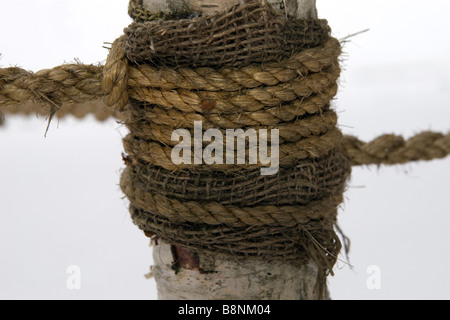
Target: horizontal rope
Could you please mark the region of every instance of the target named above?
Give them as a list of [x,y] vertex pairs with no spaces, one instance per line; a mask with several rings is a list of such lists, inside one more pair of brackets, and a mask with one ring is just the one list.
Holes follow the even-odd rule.
[[[312,91],[305,96],[300,96],[291,91],[281,88],[268,87],[264,89],[260,88],[231,93],[227,92],[194,91],[178,90],[165,91],[146,88],[132,88],[129,93],[130,97],[136,100],[151,103],[168,109],[175,108],[186,113],[193,113],[191,112],[204,113],[211,110],[205,110],[204,106],[204,102],[213,103],[213,107],[212,112],[223,115],[234,114],[241,111],[248,112],[252,112],[262,110],[268,107],[275,107],[285,103],[295,101],[313,95]],[[336,83],[330,83],[328,87],[321,88],[320,92],[316,93],[317,100],[329,102],[336,94]]]
[[[305,50],[278,64],[271,64],[269,69],[265,69],[266,73],[270,70],[290,69],[297,70],[301,67],[315,73],[320,73],[323,78],[308,82],[309,86],[302,86],[306,80],[295,83],[290,88],[277,87],[278,82],[263,91],[256,89],[261,82],[254,79],[246,81],[241,75],[250,71],[244,67],[242,71],[232,72],[229,78],[229,69],[223,69],[225,74],[221,75],[216,71],[204,68],[196,69],[195,73],[189,72],[189,82],[186,78],[187,74],[185,68],[180,77],[179,72],[163,68],[162,72],[156,72],[150,67],[141,67],[138,73],[136,68],[129,70],[130,66],[124,47],[125,38],[123,36],[114,42],[104,68],[103,91],[106,96],[106,103],[119,110],[124,108],[128,101],[129,96],[137,100],[156,104],[169,108],[178,108],[183,112],[195,111],[202,112],[201,105],[204,100],[216,101],[215,110],[224,112],[230,109],[230,104],[223,101],[230,98],[234,98],[231,105],[241,108],[249,108],[255,105],[259,110],[264,106],[274,106],[284,101],[291,101],[300,96],[304,96],[306,87],[306,96],[314,92],[313,88],[318,86],[322,88],[333,87],[330,83],[336,80],[340,71],[337,63],[337,59],[340,53],[340,43],[335,39],[329,40],[322,46]],[[250,90],[247,94],[242,97],[230,94],[230,92],[238,93],[245,89]],[[263,81],[264,77],[253,76]],[[287,75],[288,81],[293,80]],[[216,92],[222,89],[222,93]]]
[[369,142],[363,142],[355,137],[349,136],[345,136],[343,142],[344,151],[352,165],[379,165],[383,164],[385,165],[402,164],[413,161],[428,160],[443,158],[450,154],[450,133],[446,135],[439,133],[426,131],[418,134],[407,140],[400,136],[394,135],[383,135]]
[[302,225],[297,225],[293,227],[275,226],[232,227],[224,224],[219,226],[205,225],[194,225],[190,223],[175,223],[157,214],[130,206],[130,212],[134,223],[149,236],[156,235],[162,240],[169,244],[181,247],[194,252],[212,255],[220,253],[229,255],[231,259],[235,257],[246,257],[257,256],[269,259],[281,259],[298,263],[313,261],[317,262],[317,266],[326,266],[325,274],[332,272],[332,268],[335,262],[335,258],[341,250],[341,243],[333,228],[336,220],[337,213],[330,213],[334,218],[330,221],[322,219],[313,219]]
[[194,121],[200,121],[208,127],[211,124],[217,127],[234,129],[249,126],[275,126],[283,122],[290,122],[308,115],[317,115],[329,109],[330,100],[337,94],[337,85],[333,85],[332,91],[327,91],[328,94],[320,94],[286,103],[280,105],[275,107],[265,107],[261,105],[261,109],[254,111],[240,111],[238,110],[234,113],[226,114],[203,112],[204,113],[192,112],[185,112],[175,109],[168,110],[152,104],[142,103],[130,110],[132,114],[133,118],[144,118],[149,120],[153,123],[170,127],[174,127],[175,123],[177,127],[192,128]]
[[155,212],[165,217],[174,223],[179,222],[202,223],[210,225],[219,225],[224,224],[231,227],[256,226],[264,226],[279,225],[288,227],[306,223],[311,219],[317,219],[322,217],[328,212],[334,212],[342,201],[342,195],[334,195],[319,201],[312,202],[308,205],[278,206],[269,205],[250,207],[243,207],[231,205],[223,205],[217,202],[199,203],[195,201],[181,201],[158,194],[154,194],[147,192],[138,184],[133,183],[130,169],[127,168],[123,173],[120,184],[123,192],[133,204],[143,210]]
[[[313,136],[294,142],[281,144],[279,147],[279,161],[281,166],[293,166],[298,160],[310,158],[317,158],[327,154],[342,143],[342,135],[340,131],[335,128],[320,136]],[[125,152],[133,158],[143,160],[151,164],[159,166],[169,170],[179,170],[191,167],[195,167],[196,165],[183,164],[175,165],[172,161],[172,148],[157,142],[139,139],[130,134],[124,138],[124,144]],[[212,170],[232,172],[244,169],[252,169],[264,167],[261,163],[255,165],[251,164],[241,165],[212,164],[207,166]],[[192,163],[194,163],[193,158],[192,154]],[[248,153],[246,157],[248,160]]]
[[0,106],[2,109],[8,106],[29,102],[34,102],[44,104],[49,104],[56,109],[64,103],[82,103],[90,101],[94,101],[102,99],[103,95],[101,92],[101,83],[103,68],[99,66],[78,64],[66,64],[55,68],[42,70],[35,73],[26,71],[19,68],[8,68],[0,69]]
[[[167,90],[180,89],[193,90],[218,91],[222,90],[231,92],[263,86],[273,86],[283,83],[288,83],[295,80],[304,86],[302,90],[315,87],[314,81],[328,81],[327,77],[323,80],[317,76],[311,79],[305,77],[311,73],[317,73],[329,67],[336,68],[336,58],[340,53],[340,48],[337,44],[337,40],[328,40],[321,49],[317,48],[311,49],[306,52],[301,52],[286,60],[276,63],[251,65],[240,68],[223,67],[219,69],[207,68],[178,68],[174,69],[163,67],[157,68],[149,64],[133,65],[130,69],[130,87],[146,87],[159,88]],[[332,75],[336,73],[334,68]]]
[[[268,126],[267,129],[279,129],[280,144],[287,142],[295,142],[311,136],[319,136],[335,128],[337,123],[337,116],[334,111],[329,110],[321,114],[302,119],[302,118],[286,123],[280,123],[275,126]],[[171,140],[172,133],[176,130],[175,124],[180,124],[176,121],[172,122],[168,125],[165,124],[161,125],[148,120],[148,118],[140,117],[136,119],[131,115],[126,124],[131,133],[132,131],[134,136],[146,140],[150,140],[157,141],[165,145],[173,147],[180,142]],[[211,128],[219,129],[225,138],[226,130],[232,129],[236,129],[244,127],[252,127],[251,124],[241,125],[237,125],[221,128],[213,123],[202,123],[203,130],[213,129]],[[189,128],[192,137],[194,122],[191,122],[185,127],[181,124],[179,127]],[[253,125],[262,128],[266,128],[257,123]]]

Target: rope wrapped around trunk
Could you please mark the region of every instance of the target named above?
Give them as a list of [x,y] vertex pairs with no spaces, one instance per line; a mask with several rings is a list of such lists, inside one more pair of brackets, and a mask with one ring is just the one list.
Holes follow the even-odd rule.
[[[337,115],[329,104],[337,92],[337,81],[340,75],[339,58],[341,49],[339,41],[329,36],[330,30],[325,20],[297,20],[275,13],[271,6],[260,1],[247,0],[221,14],[182,20],[163,21],[148,17],[147,22],[142,16],[125,30],[125,35],[114,42],[104,69],[103,88],[107,104],[129,113],[125,123],[131,133],[124,138],[126,168],[122,174],[121,187],[130,202],[130,212],[135,224],[148,235],[194,252],[207,254],[224,253],[232,258],[258,256],[270,259],[281,259],[297,263],[314,260],[320,269],[320,282],[323,286],[327,274],[331,273],[342,246],[334,228],[351,166],[343,150],[343,135],[337,127]],[[193,137],[195,120],[202,123],[202,130],[217,129],[225,136],[228,129],[279,130],[279,171],[273,176],[262,176],[260,170],[265,164],[175,164],[171,158],[173,148],[177,143],[170,138],[175,129],[186,129]]]
[[[130,212],[135,224],[148,235],[194,252],[227,254],[232,258],[260,256],[269,259],[281,259],[299,263],[313,260],[319,268],[319,284],[322,288],[337,259],[342,246],[334,228],[351,166],[378,164],[395,164],[446,157],[450,152],[450,134],[423,132],[409,139],[389,134],[365,143],[354,137],[343,136],[337,125],[337,116],[330,103],[338,91],[340,42],[330,36],[330,29],[325,20],[298,20],[276,13],[266,1],[244,0],[225,12],[206,17],[184,13],[182,17],[156,16],[144,9],[141,0],[131,0],[129,13],[135,20],[112,45],[105,66],[68,64],[34,73],[16,67],[0,69],[0,127],[4,121],[3,113],[40,114],[52,118],[71,114],[80,118],[93,113],[100,121],[112,116],[122,121],[131,132],[124,139],[126,169],[122,173],[121,187],[130,201]],[[171,160],[172,151],[177,142],[170,139],[174,130],[183,129],[192,136],[195,132],[195,122],[202,123],[202,134],[208,129],[215,129],[224,136],[229,129],[279,130],[279,171],[273,176],[261,176],[260,169],[267,166],[260,162],[249,164],[176,164]],[[201,146],[208,147],[203,140]]]

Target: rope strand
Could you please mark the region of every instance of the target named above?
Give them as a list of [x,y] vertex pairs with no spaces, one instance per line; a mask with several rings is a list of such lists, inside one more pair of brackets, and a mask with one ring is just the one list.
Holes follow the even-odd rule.
[[392,135],[383,135],[367,143],[363,142],[356,137],[348,136],[344,136],[344,150],[351,163],[353,166],[362,165],[383,165],[403,164],[413,161],[438,159],[446,157],[450,154],[450,132],[446,135],[440,133],[425,131],[414,136],[406,141],[402,136]]

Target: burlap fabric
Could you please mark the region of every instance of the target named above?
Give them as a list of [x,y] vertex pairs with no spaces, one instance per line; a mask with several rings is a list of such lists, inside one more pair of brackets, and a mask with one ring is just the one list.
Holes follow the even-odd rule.
[[287,19],[284,15],[276,14],[269,3],[258,1],[246,1],[239,5],[235,6],[225,13],[204,17],[198,17],[191,19],[143,21],[142,14],[145,10],[140,10],[141,15],[135,10],[130,12],[138,21],[130,25],[125,31],[127,37],[126,44],[127,56],[130,61],[137,63],[147,62],[157,65],[171,66],[208,67],[217,67],[230,66],[234,67],[247,66],[253,63],[264,63],[286,59],[296,52],[319,45],[327,38],[329,30],[326,20],[301,20]]

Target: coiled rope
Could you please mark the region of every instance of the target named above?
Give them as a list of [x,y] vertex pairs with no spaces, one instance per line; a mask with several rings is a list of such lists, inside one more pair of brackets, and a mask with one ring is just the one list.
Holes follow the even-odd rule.
[[[324,285],[326,275],[330,274],[342,247],[334,227],[352,165],[393,164],[447,157],[450,152],[450,134],[423,132],[407,140],[395,135],[384,135],[368,143],[343,135],[337,127],[337,116],[330,105],[337,92],[341,49],[339,41],[329,36],[330,30],[325,20],[297,20],[277,14],[268,3],[254,0],[245,0],[223,13],[207,17],[194,17],[188,20],[161,20],[130,2],[130,15],[136,19],[112,45],[105,66],[70,64],[34,73],[17,68],[0,69],[0,111],[6,113],[37,113],[52,117],[73,114],[80,117],[93,112],[100,120],[112,116],[122,121],[131,132],[124,140],[126,168],[121,179],[121,188],[130,201],[130,213],[136,225],[148,234],[192,251],[210,253],[222,252],[236,257],[262,256],[269,259],[283,259],[300,263],[313,259],[320,268],[320,283]],[[225,135],[226,129],[279,129],[279,144],[280,168],[276,176],[266,177],[259,174],[262,163],[240,165],[174,164],[170,156],[175,143],[170,134],[177,129],[187,129],[192,135],[195,121],[201,121],[204,130],[215,128]]]

